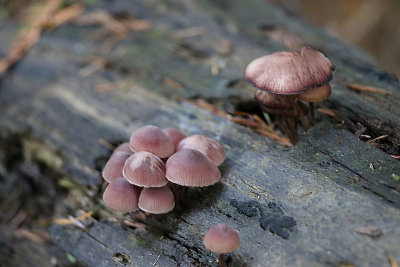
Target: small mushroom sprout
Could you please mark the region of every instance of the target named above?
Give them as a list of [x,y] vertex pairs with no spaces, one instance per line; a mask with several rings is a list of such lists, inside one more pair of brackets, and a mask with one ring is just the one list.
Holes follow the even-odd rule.
[[237,230],[230,226],[224,223],[220,223],[211,227],[205,235],[203,241],[203,243],[207,249],[215,253],[218,253],[218,261],[220,267],[225,267],[227,266],[224,258],[224,254],[233,252],[237,250],[240,246],[240,240],[239,235]]
[[181,191],[176,188],[191,187],[202,187],[211,185],[219,181],[221,173],[218,167],[225,159],[225,152],[223,146],[216,141],[208,137],[200,135],[194,135],[187,137],[177,129],[169,127],[164,129],[152,125],[148,125],[140,128],[131,135],[129,143],[123,143],[117,147],[104,167],[102,175],[106,182],[110,183],[105,190],[103,197],[106,206],[122,212],[128,212],[140,209],[148,213],[159,214],[168,212],[174,209],[175,203],[179,199]]

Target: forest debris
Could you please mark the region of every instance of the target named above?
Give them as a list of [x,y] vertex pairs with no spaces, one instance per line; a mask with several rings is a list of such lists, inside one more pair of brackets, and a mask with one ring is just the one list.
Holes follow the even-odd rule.
[[366,92],[378,94],[387,95],[392,95],[392,93],[384,89],[379,88],[370,86],[363,85],[352,83],[346,83],[346,86],[350,89],[362,92]]
[[192,102],[192,103],[197,106],[201,108],[209,111],[216,115],[220,116],[221,117],[226,117],[229,115],[224,110],[220,109],[214,105],[207,102],[203,99],[199,98]]
[[[20,33],[7,55],[6,57],[0,60],[0,75],[7,71],[10,67],[20,60],[25,54],[39,39],[42,31],[53,19],[63,0],[48,0],[35,16],[32,16],[32,21],[28,23],[28,30]],[[59,26],[60,24],[56,25]]]
[[146,30],[150,28],[150,24],[143,20],[135,19],[129,18],[131,19],[124,19],[118,20],[108,13],[100,10],[82,15],[76,18],[74,22],[79,25],[100,25],[108,31],[112,33],[117,36],[124,38],[128,35],[130,31],[142,31]]
[[178,82],[168,77],[164,77],[163,82],[166,85],[175,89],[179,90],[183,88],[183,86]]
[[47,232],[40,230],[31,231],[25,228],[18,228],[15,232],[15,234],[19,237],[25,238],[33,242],[40,244],[42,244],[51,239]]
[[274,133],[270,133],[270,132],[263,129],[256,129],[256,132],[260,134],[270,138],[274,140],[276,142],[282,145],[290,147],[294,145],[291,143],[289,138],[280,136]]
[[61,225],[65,225],[76,224],[76,222],[87,220],[92,218],[93,212],[91,211],[89,211],[77,217],[68,216],[70,217],[67,219],[56,219],[55,222],[56,224]]
[[248,127],[253,128],[257,133],[265,136],[272,139],[276,142],[282,145],[287,146],[293,146],[289,139],[280,135],[274,131],[273,127],[266,124],[258,115],[244,112],[240,112],[236,111],[231,115],[224,111],[225,110],[220,109],[214,105],[207,102],[203,99],[199,98],[192,102],[195,105],[201,108],[208,110],[213,113],[219,116],[227,118],[233,122]]
[[143,223],[131,220],[129,220],[125,219],[124,221],[123,219],[123,223],[124,225],[129,227],[141,229],[145,229],[146,225]]
[[386,255],[390,264],[391,264],[391,267],[399,267],[399,266],[393,256],[394,255],[392,255],[389,253],[386,254]]
[[371,144],[375,144],[378,140],[383,139],[389,136],[387,135],[382,135],[380,136],[375,138],[367,141],[367,143]]
[[117,147],[115,146],[109,142],[107,141],[103,138],[98,138],[97,140],[99,144],[111,150],[113,150]]
[[400,155],[396,155],[390,154],[388,155],[395,159],[400,159]]
[[336,117],[339,113],[339,111],[331,109],[325,108],[318,108],[317,111],[324,114],[332,117]]
[[200,26],[194,26],[196,27],[191,27],[178,30],[173,33],[172,36],[177,39],[182,39],[196,36],[203,35],[206,31],[206,29],[204,27]]
[[84,67],[79,70],[79,76],[82,76],[80,77],[85,78],[98,71],[99,70],[104,69],[106,65],[106,60],[102,58],[100,58],[93,61]]
[[383,234],[380,228],[376,226],[368,226],[364,227],[360,227],[356,229],[356,232],[360,234],[369,236],[373,238],[377,238],[383,235]]
[[344,125],[344,120],[341,121],[341,122],[336,125],[339,127],[340,127]]
[[45,26],[46,28],[53,29],[65,23],[70,21],[76,17],[84,11],[84,7],[81,3],[77,3],[72,5],[71,5],[64,8],[60,10],[52,17],[47,22]]

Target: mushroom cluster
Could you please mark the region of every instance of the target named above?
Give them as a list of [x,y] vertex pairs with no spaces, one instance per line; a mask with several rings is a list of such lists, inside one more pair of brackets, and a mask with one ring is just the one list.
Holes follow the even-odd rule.
[[322,53],[307,46],[302,48],[300,53],[286,51],[273,53],[254,60],[248,64],[245,70],[245,78],[258,88],[254,95],[255,100],[259,103],[263,111],[271,114],[275,114],[280,125],[294,144],[297,140],[297,120],[298,118],[306,131],[310,126],[308,118],[308,107],[300,101],[309,102],[311,122],[315,123],[313,102],[321,102],[329,97],[331,93],[331,88],[329,83],[333,77],[334,66]]
[[129,143],[123,143],[116,148],[103,169],[102,176],[109,184],[103,193],[103,200],[108,207],[123,212],[135,211],[139,209],[149,213],[158,214],[170,212],[175,206],[175,198],[170,186],[176,185],[192,187],[201,187],[211,185],[219,181],[221,174],[218,166],[225,160],[225,152],[223,146],[216,141],[208,137],[200,135],[194,135],[187,137],[176,128],[168,128],[162,129],[156,126],[148,125],[137,130],[131,135]]

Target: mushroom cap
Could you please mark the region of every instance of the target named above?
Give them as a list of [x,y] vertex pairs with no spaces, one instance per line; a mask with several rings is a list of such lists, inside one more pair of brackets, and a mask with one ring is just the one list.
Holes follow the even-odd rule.
[[166,185],[168,181],[165,176],[166,172],[166,168],[164,162],[160,158],[149,152],[144,151],[140,151],[133,154],[127,159],[123,168],[123,175],[127,180],[128,182],[137,186],[146,187],[158,187]]
[[334,67],[328,58],[327,58],[320,52],[308,47],[303,47],[300,53],[286,51],[273,53],[254,60],[248,64],[245,70],[245,78],[258,88],[276,94],[291,95],[300,93],[312,88],[320,86],[329,82],[332,78],[332,73]]
[[320,102],[328,98],[331,94],[331,88],[330,84],[326,84],[324,85],[319,87],[313,88],[304,92],[303,94],[300,94],[296,97],[300,100],[308,102]]
[[115,148],[113,153],[121,151],[132,154],[134,153],[130,147],[128,142],[125,142],[119,145]]
[[102,172],[102,175],[105,180],[110,183],[111,182],[115,179],[123,176],[122,171],[125,162],[131,154],[123,151],[118,151],[113,153],[107,162]]
[[220,165],[224,161],[225,157],[225,151],[222,145],[218,142],[208,137],[201,135],[193,135],[188,137],[187,137],[180,141],[177,147],[177,151],[185,149],[193,149],[199,151],[205,155],[215,163],[215,164]]
[[210,228],[204,237],[203,243],[207,249],[213,252],[221,254],[224,253],[230,253],[236,250],[240,247],[240,239],[237,230],[228,225],[224,223],[219,223]]
[[132,150],[136,152],[143,151],[151,152],[153,154],[161,158],[165,158],[171,156],[175,151],[175,146],[173,142],[166,132],[165,132],[160,128],[156,126],[152,125],[148,125],[138,129],[138,130],[133,133],[130,139],[130,146]]
[[138,205],[140,209],[146,212],[156,214],[168,213],[170,211],[175,207],[175,201],[174,196],[171,190],[167,185],[162,187],[154,188],[144,188],[140,193]]
[[180,141],[186,137],[182,132],[175,128],[169,127],[163,129],[168,135],[172,140],[174,143],[176,147]]
[[125,178],[122,177],[115,179],[108,185],[103,194],[103,199],[105,203],[108,207],[121,212],[127,212],[134,211],[138,209],[138,203],[140,188],[136,186],[131,185]]
[[207,157],[202,153],[196,150],[192,149],[183,149],[172,155],[168,160],[166,164],[167,169],[166,174],[167,179],[172,182],[179,185],[196,187],[209,186],[219,181],[221,174],[216,164]]

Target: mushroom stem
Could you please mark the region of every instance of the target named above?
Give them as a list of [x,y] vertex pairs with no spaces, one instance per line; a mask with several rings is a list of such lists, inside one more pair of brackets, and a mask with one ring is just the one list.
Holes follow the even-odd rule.
[[303,113],[301,108],[296,99],[296,95],[292,95],[290,96],[289,97],[290,101],[293,108],[297,113],[302,124],[305,130],[307,130],[310,128],[309,123],[307,118]]
[[311,125],[315,125],[315,117],[314,110],[314,106],[313,102],[309,102],[309,106],[311,118]]
[[218,257],[219,267],[227,267],[227,265],[224,258],[224,253],[220,253]]
[[[284,114],[282,115],[280,116],[279,115],[279,120],[283,123],[281,123],[283,128],[284,128],[285,133],[287,134],[291,142],[294,144],[296,143],[298,138],[297,131],[297,127],[295,119]],[[282,116],[282,120],[281,117]]]

